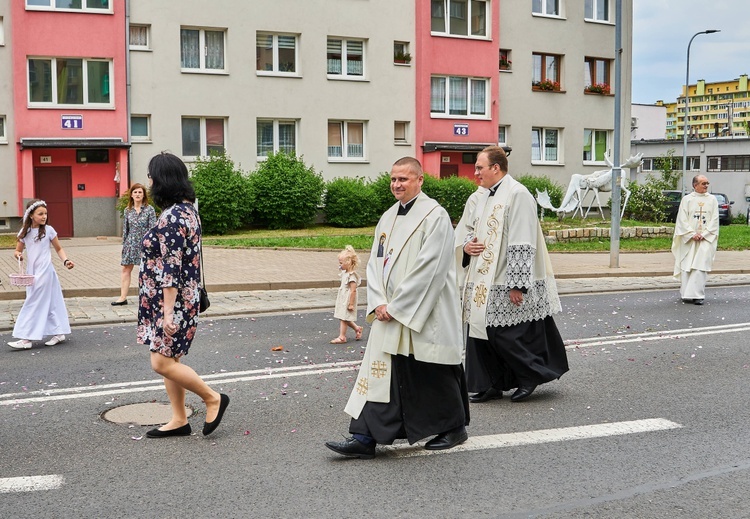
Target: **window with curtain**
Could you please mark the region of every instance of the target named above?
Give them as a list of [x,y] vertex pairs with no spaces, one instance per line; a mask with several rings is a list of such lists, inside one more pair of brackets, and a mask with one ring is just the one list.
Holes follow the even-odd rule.
[[605,84],[610,86],[610,70],[612,60],[601,58],[585,57],[584,78],[586,88],[594,84]]
[[185,157],[205,157],[209,156],[213,153],[223,153],[225,150],[225,140],[226,118],[191,117],[182,117],[182,155]]
[[365,58],[364,54],[365,50],[364,40],[350,40],[330,38],[327,41],[327,75],[357,78],[364,76]]
[[487,98],[488,80],[483,78],[450,77],[435,76],[431,77],[431,114],[462,117],[470,116],[483,117],[488,117]]
[[149,115],[132,115],[130,119],[131,127],[131,137],[133,141],[150,141],[150,132]]
[[149,41],[149,34],[150,28],[146,25],[130,25],[129,30],[129,47],[134,50],[140,50],[149,49],[150,44]]
[[585,19],[600,21],[610,21],[609,12],[610,12],[609,7],[610,0],[585,0],[585,13],[584,15]]
[[499,145],[503,145],[507,144],[508,140],[508,126],[502,125],[501,124],[498,128],[498,143]]
[[540,14],[552,16],[560,16],[559,4],[559,0],[532,0],[532,12],[536,14]]
[[102,60],[71,58],[30,58],[28,62],[28,88],[30,105],[90,105],[95,106],[112,105],[111,81],[112,65],[111,60]]
[[201,155],[201,118],[182,118],[182,155],[188,157]]
[[558,88],[560,81],[560,68],[561,56],[548,54],[534,53],[532,56],[532,85],[535,86],[539,83],[545,82],[558,83]]
[[100,12],[103,10],[111,10],[111,0],[26,0],[26,7],[29,8],[43,10],[79,10],[85,12],[89,11],[96,12]]
[[328,121],[328,159],[341,159],[362,160],[365,156],[365,122],[359,121]]
[[584,129],[584,134],[583,161],[588,162],[597,162],[606,163],[605,159],[608,148],[608,142],[609,130]]
[[257,119],[257,158],[261,160],[265,159],[269,153],[283,152],[296,155],[296,121],[291,120]]
[[224,119],[207,119],[205,120],[206,136],[206,155],[209,156],[213,154],[219,154],[223,153],[225,149],[224,145],[225,141],[224,130]]
[[181,32],[181,67],[183,71],[196,71],[213,72],[225,70],[225,44],[226,30],[213,30],[182,27]]
[[488,10],[489,0],[431,0],[431,32],[437,34],[447,34],[455,36],[476,37],[486,38],[488,33]]
[[403,144],[408,143],[409,127],[409,123],[404,121],[394,121],[394,143],[399,144]]
[[531,158],[532,162],[542,162],[559,163],[559,144],[560,130],[547,128],[532,128],[531,141],[532,146],[531,153]]

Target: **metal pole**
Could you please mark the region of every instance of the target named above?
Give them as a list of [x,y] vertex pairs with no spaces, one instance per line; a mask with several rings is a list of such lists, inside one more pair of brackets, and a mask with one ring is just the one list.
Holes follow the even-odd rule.
[[691,44],[696,37],[701,34],[709,34],[719,32],[721,30],[706,30],[697,33],[692,36],[687,47],[686,64],[686,71],[685,90],[684,94],[685,98],[684,108],[683,131],[683,145],[682,168],[682,178],[681,191],[684,196],[685,192],[685,177],[688,171],[687,162],[687,146],[690,123],[689,118],[689,97],[688,93],[689,85],[689,74],[690,52]]
[[619,268],[620,231],[620,209],[621,205],[620,192],[620,178],[621,170],[620,165],[621,103],[621,85],[622,25],[622,0],[616,0],[615,47],[615,84],[614,131],[612,181],[611,228],[610,233],[610,268]]

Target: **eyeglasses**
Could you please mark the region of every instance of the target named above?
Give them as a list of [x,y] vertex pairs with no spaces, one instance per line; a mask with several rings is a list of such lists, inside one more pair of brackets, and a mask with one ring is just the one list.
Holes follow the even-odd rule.
[[700,185],[705,186],[707,186],[711,184],[708,182],[700,182]]
[[491,166],[497,165],[497,163],[493,163],[486,167],[484,166],[475,166],[475,170],[478,171],[480,171],[486,168],[489,169],[493,167]]

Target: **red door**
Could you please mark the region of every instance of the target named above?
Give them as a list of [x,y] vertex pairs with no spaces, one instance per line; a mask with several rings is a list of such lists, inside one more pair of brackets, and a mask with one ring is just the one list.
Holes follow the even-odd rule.
[[72,184],[71,167],[35,167],[34,172],[34,185],[36,197],[45,201],[48,209],[48,222],[57,232],[60,237],[73,237]]
[[458,165],[446,164],[441,164],[440,169],[440,179],[447,178],[453,176],[458,176],[459,169]]

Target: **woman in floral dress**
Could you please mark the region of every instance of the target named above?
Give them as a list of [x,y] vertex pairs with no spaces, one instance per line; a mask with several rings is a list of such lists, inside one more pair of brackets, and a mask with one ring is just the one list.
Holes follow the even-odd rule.
[[199,307],[201,228],[195,205],[195,192],[189,181],[187,168],[179,158],[164,151],[151,159],[148,166],[148,175],[151,182],[151,193],[155,203],[163,209],[157,223],[143,238],[139,283],[140,287],[137,341],[150,347],[152,369],[163,377],[172,410],[172,418],[166,425],[147,432],[149,438],[190,435],[192,431],[187,419],[185,405],[186,389],[202,397],[206,405],[206,419],[202,433],[207,436],[218,427],[230,398],[210,388],[194,370],[180,361],[181,357],[187,354],[196,332]]
[[134,265],[140,264],[142,239],[146,232],[156,225],[156,216],[154,208],[148,202],[148,196],[145,186],[134,182],[129,191],[129,203],[123,214],[123,246],[121,263],[122,267],[121,282],[121,293],[119,298],[111,303],[112,306],[128,305],[127,296],[131,281],[131,275]]

